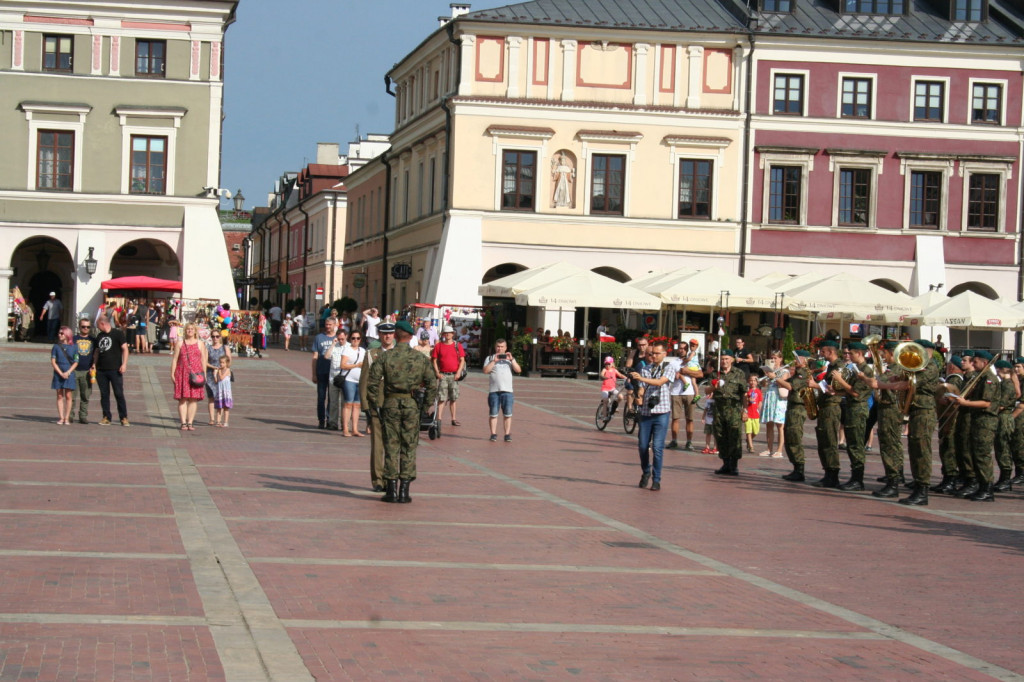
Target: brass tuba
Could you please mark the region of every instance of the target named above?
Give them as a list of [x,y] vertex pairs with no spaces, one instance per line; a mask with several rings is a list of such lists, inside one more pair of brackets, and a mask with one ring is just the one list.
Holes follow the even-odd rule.
[[808,418],[812,420],[816,420],[818,416],[818,412],[817,391],[813,386],[809,385],[801,389],[799,395],[802,400]]
[[919,344],[912,342],[903,342],[897,346],[893,353],[896,366],[905,373],[910,387],[898,397],[898,406],[902,414],[907,414],[916,393],[916,374],[924,370],[931,360],[931,352]]

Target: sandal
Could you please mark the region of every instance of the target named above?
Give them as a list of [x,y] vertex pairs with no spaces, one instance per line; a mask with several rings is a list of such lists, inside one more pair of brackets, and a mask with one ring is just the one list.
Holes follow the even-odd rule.
[[187,430],[190,431],[194,431],[194,429],[193,422],[192,424],[191,422],[187,424]]
[[181,423],[180,429],[181,431],[185,431],[188,430],[188,424],[183,422],[184,423]]
[[451,421],[451,425],[454,426],[461,426],[460,422],[454,419]]

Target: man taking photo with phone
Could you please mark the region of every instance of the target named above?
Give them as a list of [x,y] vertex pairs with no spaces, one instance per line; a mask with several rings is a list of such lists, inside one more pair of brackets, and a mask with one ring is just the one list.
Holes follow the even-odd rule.
[[504,442],[511,442],[511,422],[514,399],[513,394],[513,375],[521,372],[521,368],[511,353],[507,351],[506,339],[500,338],[495,341],[494,354],[486,358],[482,372],[490,376],[488,397],[489,413],[490,441],[494,443],[497,439],[496,427],[499,407],[503,415]]

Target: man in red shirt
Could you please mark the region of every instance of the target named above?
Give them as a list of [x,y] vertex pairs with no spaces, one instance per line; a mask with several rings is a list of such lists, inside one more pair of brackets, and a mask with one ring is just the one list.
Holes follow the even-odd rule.
[[454,330],[452,326],[446,323],[442,329],[442,338],[434,347],[431,354],[433,368],[438,380],[438,392],[439,408],[437,418],[441,421],[445,404],[449,406],[452,426],[459,426],[456,411],[456,402],[459,396],[459,385],[457,380],[465,369],[466,363],[464,349],[454,339]]

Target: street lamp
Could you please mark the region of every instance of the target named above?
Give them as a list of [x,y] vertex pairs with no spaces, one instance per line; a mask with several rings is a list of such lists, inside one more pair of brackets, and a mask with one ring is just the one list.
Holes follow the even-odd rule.
[[94,256],[94,247],[89,246],[88,249],[88,254],[84,262],[87,274],[92,277],[96,272],[98,263]]
[[245,198],[243,194],[241,189],[238,189],[233,199],[235,213],[241,213],[244,209],[244,204]]

